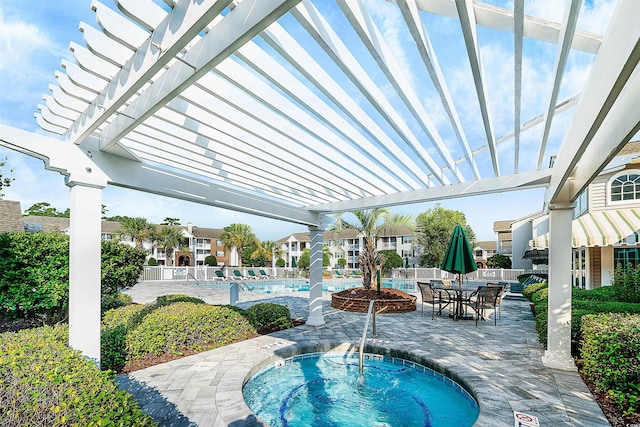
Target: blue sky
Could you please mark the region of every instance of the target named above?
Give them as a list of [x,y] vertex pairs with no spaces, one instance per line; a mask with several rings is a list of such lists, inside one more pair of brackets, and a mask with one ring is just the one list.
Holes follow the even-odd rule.
[[[82,35],[78,30],[79,20],[97,27],[89,0],[0,0],[0,70],[3,76],[0,82],[0,123],[45,134],[37,125],[33,116],[49,84],[54,82],[54,72],[60,69],[61,58],[72,59],[68,47],[70,40],[83,45]],[[184,225],[189,221],[198,226],[218,228],[237,222],[249,224],[261,240],[275,240],[294,232],[306,231],[306,227],[113,187],[103,190],[103,203],[108,207],[107,215],[141,216],[157,224],[167,216],[179,218]],[[441,201],[443,207],[463,211],[479,240],[494,240],[493,221],[520,218],[541,209],[544,189],[533,190]],[[5,199],[21,201],[23,211],[35,203],[45,201],[62,211],[69,206],[69,190],[60,174],[44,170],[43,162],[0,147],[0,157],[8,156],[8,167],[13,169],[14,184],[5,190]],[[512,103],[509,99],[510,83],[502,91],[500,85],[505,79],[511,82],[513,78],[511,52],[503,50],[500,44],[491,44],[490,39],[511,36],[493,31],[479,34],[483,42],[481,49],[488,85],[493,86],[494,102],[492,112],[496,120],[496,137],[509,131],[513,121]],[[532,55],[524,59],[523,122],[531,118],[526,109],[526,105],[534,105],[540,97],[537,82],[549,80],[555,56],[555,46],[525,40],[525,43],[539,44]],[[616,0],[590,0],[582,7],[578,28],[603,34],[602,22],[606,22]],[[585,54],[571,55],[559,100],[575,95],[585,77],[591,58]],[[561,22],[564,3],[556,0],[526,0],[526,14]],[[449,82],[452,93],[475,93],[467,76],[457,76],[452,72]],[[394,19],[384,11],[388,5],[381,2],[378,19],[384,20],[385,36],[394,34]],[[416,215],[431,207],[433,202],[393,208],[395,212]],[[443,45],[433,41],[446,72],[447,60],[464,59],[461,55],[449,58],[441,50]],[[523,136],[523,145],[540,138],[540,126]],[[491,4],[511,8],[511,1],[491,0]],[[469,102],[469,111],[461,110],[462,116],[476,114],[473,102]],[[430,25],[447,26],[447,18],[432,21]],[[435,113],[433,121],[446,120]],[[467,137],[475,137],[471,131]],[[558,124],[564,123],[559,116]]]

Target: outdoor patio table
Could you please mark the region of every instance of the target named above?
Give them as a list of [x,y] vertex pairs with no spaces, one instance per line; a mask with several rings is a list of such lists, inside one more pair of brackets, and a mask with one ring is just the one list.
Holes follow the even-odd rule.
[[463,303],[468,297],[470,293],[477,290],[477,286],[462,285],[464,286],[446,286],[434,287],[434,290],[440,291],[445,291],[449,294],[449,298],[453,303],[453,311],[450,315],[454,321],[461,320],[469,320],[474,318],[474,317],[463,312]]

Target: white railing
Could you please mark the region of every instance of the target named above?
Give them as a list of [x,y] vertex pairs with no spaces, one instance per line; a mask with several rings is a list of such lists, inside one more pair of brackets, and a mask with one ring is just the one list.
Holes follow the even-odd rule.
[[[139,280],[144,282],[155,281],[214,281],[217,277],[215,271],[222,268],[215,266],[201,266],[177,267],[160,266],[152,267],[146,265]],[[534,272],[541,273],[546,273],[546,271],[536,270],[510,269],[480,269],[464,275],[464,280],[493,281],[516,281],[521,274]],[[456,278],[454,274],[435,268],[399,268],[393,270],[389,276],[396,279],[413,279],[417,280],[446,279],[452,280]],[[237,267],[222,267],[225,277],[234,278],[233,270],[240,270],[241,274],[246,277],[250,268],[258,276],[260,268],[270,276],[275,276],[279,279],[300,277],[298,269],[283,268]],[[327,270],[333,272],[338,269],[345,276],[352,276],[354,271],[359,272],[358,268],[328,268]]]

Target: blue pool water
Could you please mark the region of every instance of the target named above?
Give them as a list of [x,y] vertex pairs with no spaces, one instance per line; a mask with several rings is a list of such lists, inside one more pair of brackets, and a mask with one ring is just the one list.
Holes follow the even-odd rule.
[[[248,281],[242,282],[240,286],[242,290],[269,294],[280,293],[309,292],[310,288],[309,280],[297,279],[278,279],[280,280]],[[323,281],[323,291],[332,292],[362,286],[362,280],[356,280],[352,281]],[[415,281],[402,279],[385,279],[382,283],[383,288],[390,288],[399,289],[408,292],[415,292]],[[230,283],[217,283],[198,283],[198,286],[216,289],[229,289]]]
[[364,376],[359,378],[358,357],[334,353],[313,353],[287,359],[253,376],[243,387],[244,399],[253,412],[273,427],[320,426],[350,426],[457,427],[472,426],[479,414],[478,404],[468,392],[448,378],[426,367],[401,359],[368,354],[364,366]]

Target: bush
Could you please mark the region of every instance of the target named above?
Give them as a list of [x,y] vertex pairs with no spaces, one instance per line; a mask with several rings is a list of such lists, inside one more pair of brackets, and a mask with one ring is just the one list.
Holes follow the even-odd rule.
[[640,411],[640,356],[640,317],[622,314],[585,315],[582,324],[582,337],[581,346],[583,362],[583,374],[594,383],[598,391],[606,392],[607,396],[615,403],[625,417]]
[[156,301],[156,305],[159,307],[168,305],[172,304],[176,302],[188,302],[198,304],[204,304],[205,302],[198,298],[180,294],[171,294],[157,297]]
[[523,296],[528,299],[531,300],[534,293],[541,289],[545,288],[549,287],[548,286],[547,282],[543,282],[541,283],[537,283],[531,284],[525,287],[522,292]]
[[100,371],[95,364],[84,357],[79,352],[69,349],[66,344],[68,332],[66,326],[56,325],[10,333],[0,334],[0,402],[0,417],[3,425],[26,426],[134,426],[151,426],[155,424],[149,416],[143,413],[131,395],[116,386],[111,373]]
[[101,299],[101,311],[102,315],[109,310],[113,309],[127,305],[132,304],[132,299],[129,295],[118,292],[116,293],[103,295]]
[[286,264],[285,260],[281,258],[278,258],[276,261],[276,267],[283,268]]
[[540,304],[544,304],[546,305],[548,301],[548,287],[542,287],[532,294],[531,299],[531,300],[536,306]]
[[102,257],[101,270],[102,294],[111,294],[132,286],[136,284],[142,272],[146,254],[144,250],[124,244],[113,241],[102,241]]
[[619,301],[640,303],[640,265],[634,268],[631,264],[625,269],[623,269],[621,263],[616,266],[614,273],[613,287]]
[[204,264],[208,266],[217,266],[217,260],[216,256],[211,255],[207,255],[204,260]]
[[251,337],[257,333],[248,321],[241,315],[234,311],[222,306],[215,306],[185,302],[178,302],[167,306],[161,307],[148,314],[139,325],[129,332],[126,338],[127,359],[131,360],[152,355],[158,356],[164,354],[183,355],[187,350],[194,351],[202,351],[226,345],[233,342]]
[[147,260],[147,265],[150,266],[157,266],[158,264],[157,260],[155,258],[151,257]]
[[67,314],[69,286],[69,263],[68,259],[69,245],[68,236],[57,233],[6,233],[0,235],[0,295],[0,316],[10,320],[22,318],[37,318],[46,323],[53,323],[63,320]]
[[288,307],[271,303],[258,303],[246,310],[246,315],[253,326],[258,329],[265,328],[271,328],[284,329],[292,327],[292,324],[290,318],[290,311]]
[[126,337],[129,331],[140,323],[144,316],[156,307],[152,306],[133,304],[114,309],[106,312],[102,319],[101,336],[101,367],[104,369],[111,369],[120,372],[127,362],[126,345]]

